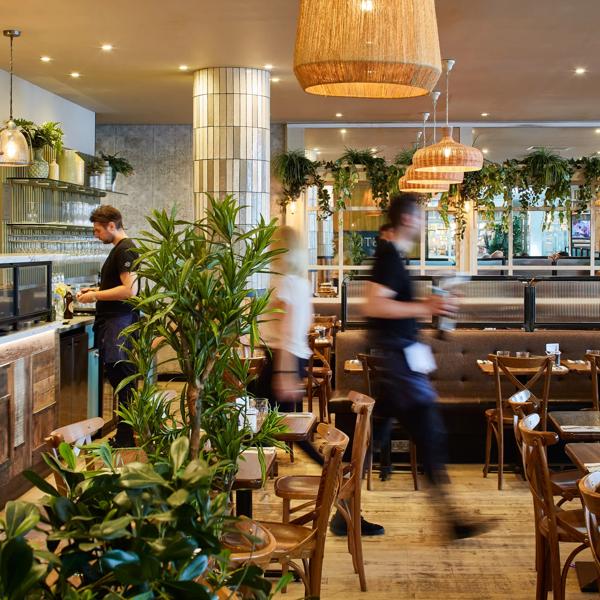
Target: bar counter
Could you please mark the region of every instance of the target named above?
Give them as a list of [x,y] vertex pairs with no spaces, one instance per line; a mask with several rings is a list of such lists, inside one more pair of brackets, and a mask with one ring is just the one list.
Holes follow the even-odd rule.
[[[86,335],[86,328],[90,327],[94,319],[90,315],[63,322],[45,322],[8,333],[0,337],[0,426],[3,432],[0,442],[0,505],[21,495],[28,488],[28,483],[21,475],[24,470],[32,469],[40,473],[46,472],[41,454],[46,450],[44,438],[60,425],[62,412],[63,420],[71,417],[72,406],[65,406],[64,402],[68,395],[61,385],[62,376],[61,361],[63,353],[63,339],[69,339],[75,335]],[[86,390],[80,389],[77,399],[86,415],[89,409],[87,383],[88,369],[85,368]],[[80,358],[88,364],[88,347],[78,349]]]

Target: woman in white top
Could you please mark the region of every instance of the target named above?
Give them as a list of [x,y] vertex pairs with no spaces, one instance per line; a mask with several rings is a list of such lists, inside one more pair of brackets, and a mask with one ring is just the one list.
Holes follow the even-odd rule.
[[272,248],[285,250],[272,264],[272,271],[276,273],[271,280],[272,290],[269,308],[278,311],[266,315],[261,327],[261,333],[265,345],[271,354],[262,372],[255,390],[256,395],[267,397],[272,404],[299,401],[302,397],[301,383],[311,353],[308,343],[308,334],[312,320],[312,302],[310,286],[307,276],[307,260],[306,251],[298,233],[288,226],[281,226],[275,233]]

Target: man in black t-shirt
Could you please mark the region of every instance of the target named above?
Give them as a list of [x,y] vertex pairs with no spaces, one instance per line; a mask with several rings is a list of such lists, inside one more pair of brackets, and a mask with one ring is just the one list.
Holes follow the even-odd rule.
[[[96,302],[96,315],[94,327],[96,343],[106,375],[114,390],[121,381],[135,373],[133,365],[126,361],[128,357],[123,345],[125,341],[120,332],[137,319],[136,313],[125,300],[135,295],[137,286],[133,266],[136,256],[134,243],[125,233],[120,211],[109,205],[102,205],[93,211],[90,220],[93,224],[94,236],[105,244],[112,244],[113,246],[102,268],[99,288],[83,288],[78,296],[78,300],[83,303]],[[116,435],[111,443],[116,447],[130,447],[134,445],[133,431],[130,426],[118,419]],[[128,405],[135,383],[131,382],[118,393],[119,406],[123,407]]]
[[[427,375],[435,368],[430,348],[419,342],[417,319],[449,315],[457,309],[456,301],[452,297],[435,295],[420,300],[414,297],[412,283],[405,265],[405,255],[419,236],[424,223],[422,209],[419,205],[421,197],[417,194],[401,193],[390,198],[389,219],[394,229],[393,241],[383,245],[376,255],[364,310],[370,324],[370,346],[383,356],[383,368],[377,379],[378,389],[375,413],[386,422],[379,435],[383,449],[388,445],[393,420],[397,418],[408,431],[416,446],[425,474],[437,497],[447,493],[446,452],[446,437],[444,425],[436,403],[437,395]],[[452,537],[467,537],[481,532],[480,526],[466,524],[451,507],[452,503],[447,499],[449,525]],[[382,469],[383,480],[391,474],[391,464],[383,464]]]

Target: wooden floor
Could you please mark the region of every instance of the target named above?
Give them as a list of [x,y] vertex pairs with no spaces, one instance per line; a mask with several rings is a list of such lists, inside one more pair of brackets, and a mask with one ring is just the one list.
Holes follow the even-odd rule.
[[[483,480],[480,465],[455,465],[450,468],[455,500],[467,516],[498,521],[496,528],[479,537],[450,544],[442,542],[443,505],[430,503],[426,491],[412,491],[412,480],[409,473],[395,473],[388,482],[374,481],[374,491],[363,493],[363,514],[368,520],[385,525],[386,535],[363,539],[368,591],[361,594],[357,577],[353,572],[350,557],[346,549],[346,539],[327,534],[322,593],[322,600],[412,599],[427,600],[485,600],[490,599],[533,600],[535,596],[534,554],[531,499],[526,484],[514,474],[505,475],[505,490],[498,492],[495,474]],[[254,517],[273,520],[281,518],[280,501],[272,494],[273,483],[270,479],[263,490],[254,492]],[[319,468],[297,448],[295,464],[291,464],[287,455],[280,455],[279,475],[294,473],[319,473]],[[568,579],[567,600],[598,598],[596,594],[580,593],[576,575],[572,568]],[[303,597],[303,588],[298,582],[289,586],[287,594],[277,597],[283,599],[296,600]],[[33,502],[40,495],[31,490],[22,498]],[[580,555],[586,560],[592,560],[588,551]],[[561,546],[564,558],[568,552]]]
[[[535,596],[534,554],[531,499],[526,484],[514,474],[505,475],[505,489],[499,493],[495,474],[483,479],[480,465],[455,465],[450,468],[455,499],[466,515],[481,519],[492,518],[497,520],[497,527],[479,537],[448,544],[441,540],[443,506],[429,502],[427,492],[413,492],[410,473],[397,473],[387,482],[375,482],[373,491],[363,493],[364,515],[368,520],[385,525],[386,535],[363,539],[368,591],[361,594],[357,577],[353,572],[345,540],[329,534],[326,545],[322,594],[322,600],[386,599],[453,600],[483,600],[490,599],[533,600]],[[267,484],[265,491],[254,494],[255,518],[280,518],[277,499],[272,495],[272,484]],[[318,472],[319,468],[298,451],[296,463],[291,465],[285,455],[280,462],[280,473]],[[580,593],[576,575],[572,568],[567,585],[567,600],[598,598],[596,594]],[[302,597],[303,591],[301,584],[293,584],[282,598],[293,600]],[[588,551],[580,555],[586,560],[592,560]]]

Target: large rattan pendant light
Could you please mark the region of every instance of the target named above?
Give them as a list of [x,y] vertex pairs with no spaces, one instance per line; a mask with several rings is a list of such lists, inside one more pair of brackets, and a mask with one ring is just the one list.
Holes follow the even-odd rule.
[[441,62],[434,0],[301,0],[294,57],[294,70],[299,83],[306,92],[317,95],[372,98],[404,98],[426,95],[435,87],[441,73]]
[[[464,172],[441,172],[417,171],[412,165],[406,170],[405,177],[407,183],[425,184],[437,184],[442,183],[453,184],[462,183],[464,176]],[[437,103],[440,93],[436,91],[431,93],[433,104],[434,125],[433,130],[433,143],[436,144],[437,116]],[[416,152],[415,156],[420,153],[424,152],[426,147],[426,123],[429,113],[423,113],[424,118],[423,125],[423,147]]]
[[13,39],[20,36],[20,31],[16,30],[4,30],[3,35],[10,38],[10,65],[9,118],[0,131],[0,167],[21,167],[31,164],[31,152],[27,141],[24,135],[16,125],[13,120]]
[[483,154],[479,149],[456,142],[452,137],[452,129],[449,125],[448,115],[449,111],[449,74],[455,62],[454,60],[445,60],[446,82],[446,126],[443,130],[443,136],[440,142],[432,145],[415,154],[413,161],[413,167],[418,172],[457,172],[476,171],[481,169],[483,165]]

